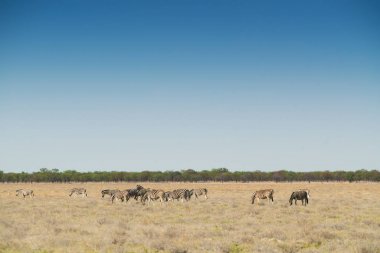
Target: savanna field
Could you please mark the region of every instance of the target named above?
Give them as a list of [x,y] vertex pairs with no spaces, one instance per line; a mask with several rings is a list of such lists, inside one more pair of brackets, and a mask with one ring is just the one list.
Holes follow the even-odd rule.
[[[150,205],[143,205],[133,199],[126,203],[118,202],[111,204],[109,197],[101,198],[100,190],[118,188],[122,190],[135,187],[137,183],[97,183],[53,184],[49,183],[19,184],[0,184],[0,252],[149,252],[303,252],[352,252],[365,253],[380,252],[380,183],[280,183],[268,182],[266,183],[139,183],[143,186],[167,191],[179,188],[207,188],[209,199],[201,197],[197,201],[194,197],[188,202],[169,202],[162,205],[158,202]],[[295,205],[289,206],[289,197],[292,191],[299,188],[309,188],[311,197],[308,206]],[[265,200],[252,205],[250,199],[253,191],[268,188],[274,189],[274,203],[270,204]],[[88,197],[68,197],[69,190],[75,187],[83,187],[87,189]],[[15,195],[15,190],[20,188],[33,189],[36,197],[24,199]]]

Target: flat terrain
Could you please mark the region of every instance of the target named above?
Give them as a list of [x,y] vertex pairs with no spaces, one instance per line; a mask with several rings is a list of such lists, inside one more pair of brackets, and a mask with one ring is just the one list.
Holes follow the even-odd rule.
[[[141,183],[145,187],[172,190],[178,188],[197,188],[206,187],[209,191],[209,199],[192,199],[188,203],[172,202],[161,205],[157,202],[149,206],[130,200],[127,204],[119,202],[112,205],[108,198],[102,199],[99,191],[108,188],[117,188],[122,189],[133,188],[136,184],[127,183],[41,184],[0,184],[0,252],[195,252],[361,252],[365,253],[380,252],[380,183],[269,183]],[[289,206],[288,201],[291,191],[300,188],[310,188],[311,199],[308,206]],[[249,199],[253,191],[272,187],[275,191],[273,205],[263,201],[252,206]],[[69,198],[68,193],[72,187],[85,187],[88,191],[88,198]],[[23,199],[15,196],[15,190],[21,188],[33,189],[36,195],[33,199]]]

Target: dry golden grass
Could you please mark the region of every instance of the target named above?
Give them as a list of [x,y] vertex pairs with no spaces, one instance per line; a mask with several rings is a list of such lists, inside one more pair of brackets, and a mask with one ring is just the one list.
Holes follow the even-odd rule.
[[[367,253],[380,251],[380,184],[372,183],[269,183],[142,183],[146,187],[168,190],[179,188],[196,188],[205,187],[209,189],[209,199],[192,200],[186,203],[177,202],[161,205],[157,202],[153,205],[142,205],[133,200],[126,203],[111,204],[109,198],[101,199],[100,190],[107,188],[116,188],[123,189],[135,187],[136,184],[126,183],[42,184],[0,184],[0,252],[195,252],[357,252]],[[293,189],[309,188],[311,192],[311,199],[308,206],[289,206],[288,199]],[[259,204],[251,205],[250,198],[253,190],[273,188],[275,201],[273,205],[263,201]],[[74,187],[86,187],[89,197],[84,199],[68,197],[68,190]],[[15,197],[15,190],[21,188],[33,189],[36,196],[32,199],[25,199]]]

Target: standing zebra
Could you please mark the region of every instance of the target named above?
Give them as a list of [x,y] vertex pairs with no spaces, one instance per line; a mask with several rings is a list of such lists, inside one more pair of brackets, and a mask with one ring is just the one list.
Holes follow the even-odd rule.
[[127,197],[129,200],[129,194],[128,190],[121,191],[117,190],[119,191],[114,192],[111,197],[111,199],[112,203],[113,203],[115,199],[120,200],[121,200],[122,203],[125,199],[125,202],[127,202]]
[[142,198],[142,200],[143,202],[148,201],[148,204],[153,201],[156,200],[160,200],[161,204],[163,203],[165,195],[165,192],[162,190],[150,189],[146,189],[146,193],[145,194]]
[[103,190],[101,191],[102,197],[103,199],[105,195],[110,195],[108,196],[112,197],[112,195],[118,191],[120,190],[116,189],[112,189],[114,190],[108,189]]
[[269,203],[271,199],[273,205],[273,198],[274,190],[272,189],[265,189],[267,190],[262,190],[256,191],[254,192],[251,198],[252,202],[253,205],[255,200],[257,197],[258,201],[261,199],[268,199],[268,201]]
[[187,201],[189,200],[189,196],[190,192],[188,189],[177,189],[171,192],[166,193],[168,198],[169,199],[173,201],[175,198],[178,202],[181,198],[181,200],[183,203],[185,199]]
[[70,195],[69,193],[70,198],[74,193],[77,195],[82,195],[83,199],[85,197],[87,197],[87,192],[85,188],[74,188],[70,190]]
[[205,188],[202,188],[198,189],[194,189],[190,190],[189,197],[188,196],[189,200],[193,194],[196,198],[197,200],[198,198],[198,196],[204,195],[206,200],[207,198],[208,200],[207,192],[208,194],[208,190]]
[[25,189],[20,189],[16,190],[16,196],[22,195],[24,199],[27,196],[31,197],[30,198],[34,197],[34,193],[33,190]]

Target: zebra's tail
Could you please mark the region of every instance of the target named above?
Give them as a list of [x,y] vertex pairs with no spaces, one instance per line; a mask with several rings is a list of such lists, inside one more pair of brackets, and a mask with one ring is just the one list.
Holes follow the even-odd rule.
[[254,204],[255,199],[256,195],[256,192],[254,192],[251,198],[251,204]]

